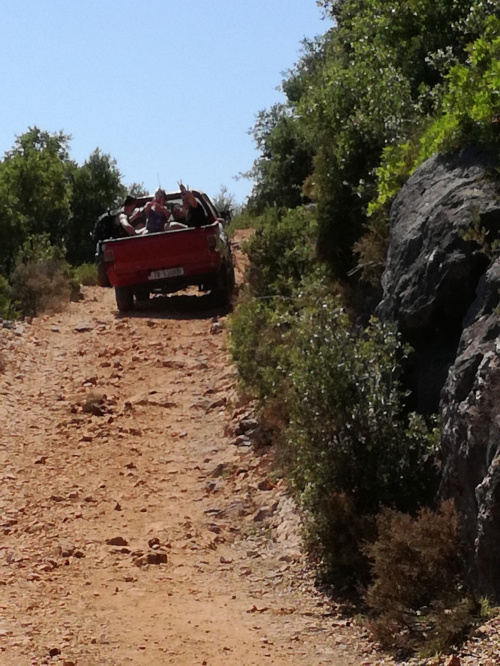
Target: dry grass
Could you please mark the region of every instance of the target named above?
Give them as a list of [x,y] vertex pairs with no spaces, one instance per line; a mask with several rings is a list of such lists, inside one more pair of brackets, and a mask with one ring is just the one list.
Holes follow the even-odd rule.
[[53,313],[63,311],[70,302],[71,288],[69,277],[65,263],[58,260],[52,259],[47,261],[22,263],[17,265],[12,276],[13,296],[18,303],[23,314],[33,316],[43,313]]
[[378,517],[378,540],[366,548],[372,560],[373,583],[368,590],[367,601],[377,615],[369,625],[374,636],[385,648],[412,652],[416,650],[423,654],[429,654],[447,649],[465,635],[472,625],[478,610],[476,600],[468,591],[464,583],[457,516],[452,502],[444,502],[438,511],[424,509],[415,517],[385,509]]

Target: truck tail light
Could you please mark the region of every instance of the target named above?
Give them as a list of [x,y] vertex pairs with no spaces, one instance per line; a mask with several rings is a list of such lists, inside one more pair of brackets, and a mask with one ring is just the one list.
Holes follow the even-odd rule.
[[217,249],[217,236],[215,235],[210,235],[208,236],[207,237],[207,241],[208,247],[210,251],[216,251]]
[[104,251],[104,261],[107,263],[114,263],[114,253],[112,249],[109,249],[105,248]]

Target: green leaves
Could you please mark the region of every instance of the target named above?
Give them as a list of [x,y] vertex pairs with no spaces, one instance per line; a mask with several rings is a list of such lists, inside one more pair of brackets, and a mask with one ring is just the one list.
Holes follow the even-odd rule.
[[329,283],[316,273],[303,280],[288,299],[272,298],[253,298],[247,293],[232,318],[232,351],[245,387],[258,398],[266,420],[276,431],[286,469],[296,488],[307,518],[307,546],[334,578],[345,576],[359,577],[368,565],[360,547],[366,539],[371,538],[375,515],[384,505],[410,511],[429,500],[436,490],[437,471],[434,465],[436,434],[417,414],[405,414],[406,393],[399,383],[401,363],[406,352],[393,328],[373,320],[365,331],[354,328],[338,297],[333,295]]
[[[374,536],[376,512],[384,505],[411,512],[434,495],[437,472],[433,464],[437,443],[436,425],[406,411],[406,393],[399,384],[400,366],[406,352],[394,330],[374,321],[363,331],[353,326],[314,259],[320,256],[344,283],[357,258],[366,278],[377,286],[384,265],[389,233],[389,209],[393,199],[415,167],[433,152],[454,149],[474,140],[498,150],[500,139],[500,11],[495,0],[329,0],[316,3],[335,19],[335,26],[319,41],[307,45],[303,57],[282,83],[288,102],[260,113],[253,133],[261,155],[254,166],[255,188],[252,202],[261,228],[249,244],[250,290],[233,319],[233,352],[243,378],[271,412],[279,411],[281,433],[286,432],[288,465],[307,513],[310,550],[332,570],[350,572],[363,565],[360,543]],[[299,194],[306,194],[317,203],[311,223],[299,205]]]
[[[467,137],[492,136],[491,118],[495,118],[498,90],[495,20],[500,12],[494,0],[450,0],[446,2],[431,0],[336,0],[324,1],[316,3],[335,19],[335,25],[321,39],[305,42],[302,58],[287,74],[282,85],[288,102],[259,113],[254,131],[257,146],[261,153],[251,174],[257,180],[250,206],[260,214],[267,207],[295,207],[301,203],[301,193],[313,198],[318,204],[320,255],[329,261],[337,275],[344,276],[354,266],[353,247],[360,239],[367,221],[367,213],[388,206],[392,198],[418,161],[436,150],[446,150],[460,145]],[[418,144],[425,133],[421,151]],[[472,52],[469,45],[477,39]]]
[[96,219],[108,208],[115,208],[125,196],[126,190],[121,179],[121,174],[117,166],[116,160],[96,149],[80,168],[75,166],[72,172],[72,182],[71,213],[69,218],[66,243],[68,260],[73,264],[79,264],[93,260],[95,249],[92,244],[90,236],[95,224]]
[[302,200],[302,186],[307,176],[311,173],[313,153],[311,146],[304,137],[298,120],[282,105],[274,105],[269,112],[260,111],[253,133],[255,141],[262,155],[255,163],[250,175],[256,181],[249,202],[249,207],[252,212],[260,214],[268,207],[285,208],[293,208],[299,206]]
[[61,133],[52,135],[35,127],[16,139],[14,148],[6,154],[5,159],[0,164],[0,190],[11,208],[12,213],[22,219],[28,233],[48,233],[53,240],[60,239],[64,236],[65,222],[68,218],[71,192],[70,181],[70,171],[67,152],[69,137]]
[[304,277],[315,270],[315,255],[316,219],[313,211],[298,207],[281,215],[275,210],[270,210],[259,218],[258,229],[246,248],[251,264],[250,280],[253,293],[256,297],[268,296],[289,297],[293,294]]
[[94,252],[89,235],[98,216],[109,207],[114,207],[125,194],[125,188],[121,181],[121,175],[114,160],[96,149],[81,167],[69,159],[69,136],[59,132],[53,134],[33,127],[16,139],[13,148],[6,153],[0,164],[0,273],[8,277],[13,269],[15,257],[25,239],[31,235],[46,234],[52,245],[66,248],[70,262],[79,263],[92,260]]

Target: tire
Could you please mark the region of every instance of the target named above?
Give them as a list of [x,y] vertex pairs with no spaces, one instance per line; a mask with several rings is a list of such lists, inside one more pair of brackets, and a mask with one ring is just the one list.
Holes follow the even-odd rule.
[[135,298],[138,303],[146,302],[149,300],[150,296],[150,292],[146,289],[138,289],[134,291],[135,295]]
[[233,280],[234,278],[234,269],[228,269],[227,265],[223,264],[219,272],[216,286],[212,292],[216,305],[221,307],[225,307],[231,304],[231,302],[234,284]]
[[133,289],[129,287],[115,287],[115,296],[118,309],[120,313],[124,313],[132,311],[134,307],[134,296]]
[[99,286],[104,287],[110,287],[111,285],[108,278],[106,271],[106,266],[104,262],[100,261],[97,265],[97,282]]
[[229,272],[229,276],[231,288],[231,297],[233,293],[236,286],[236,281],[234,265],[232,265],[230,270]]

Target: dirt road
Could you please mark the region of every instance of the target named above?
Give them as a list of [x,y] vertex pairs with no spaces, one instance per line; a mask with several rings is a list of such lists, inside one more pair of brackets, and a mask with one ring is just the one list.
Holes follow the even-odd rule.
[[284,485],[270,473],[268,456],[255,454],[243,432],[251,426],[245,406],[238,404],[235,373],[227,349],[226,316],[212,309],[206,297],[182,295],[148,305],[131,317],[118,317],[112,290],[87,287],[83,299],[61,314],[41,317],[2,332],[0,384],[0,663],[18,666],[55,663],[83,666],[107,664],[309,664],[383,664],[361,629],[342,618],[314,588],[300,551],[296,517]]

